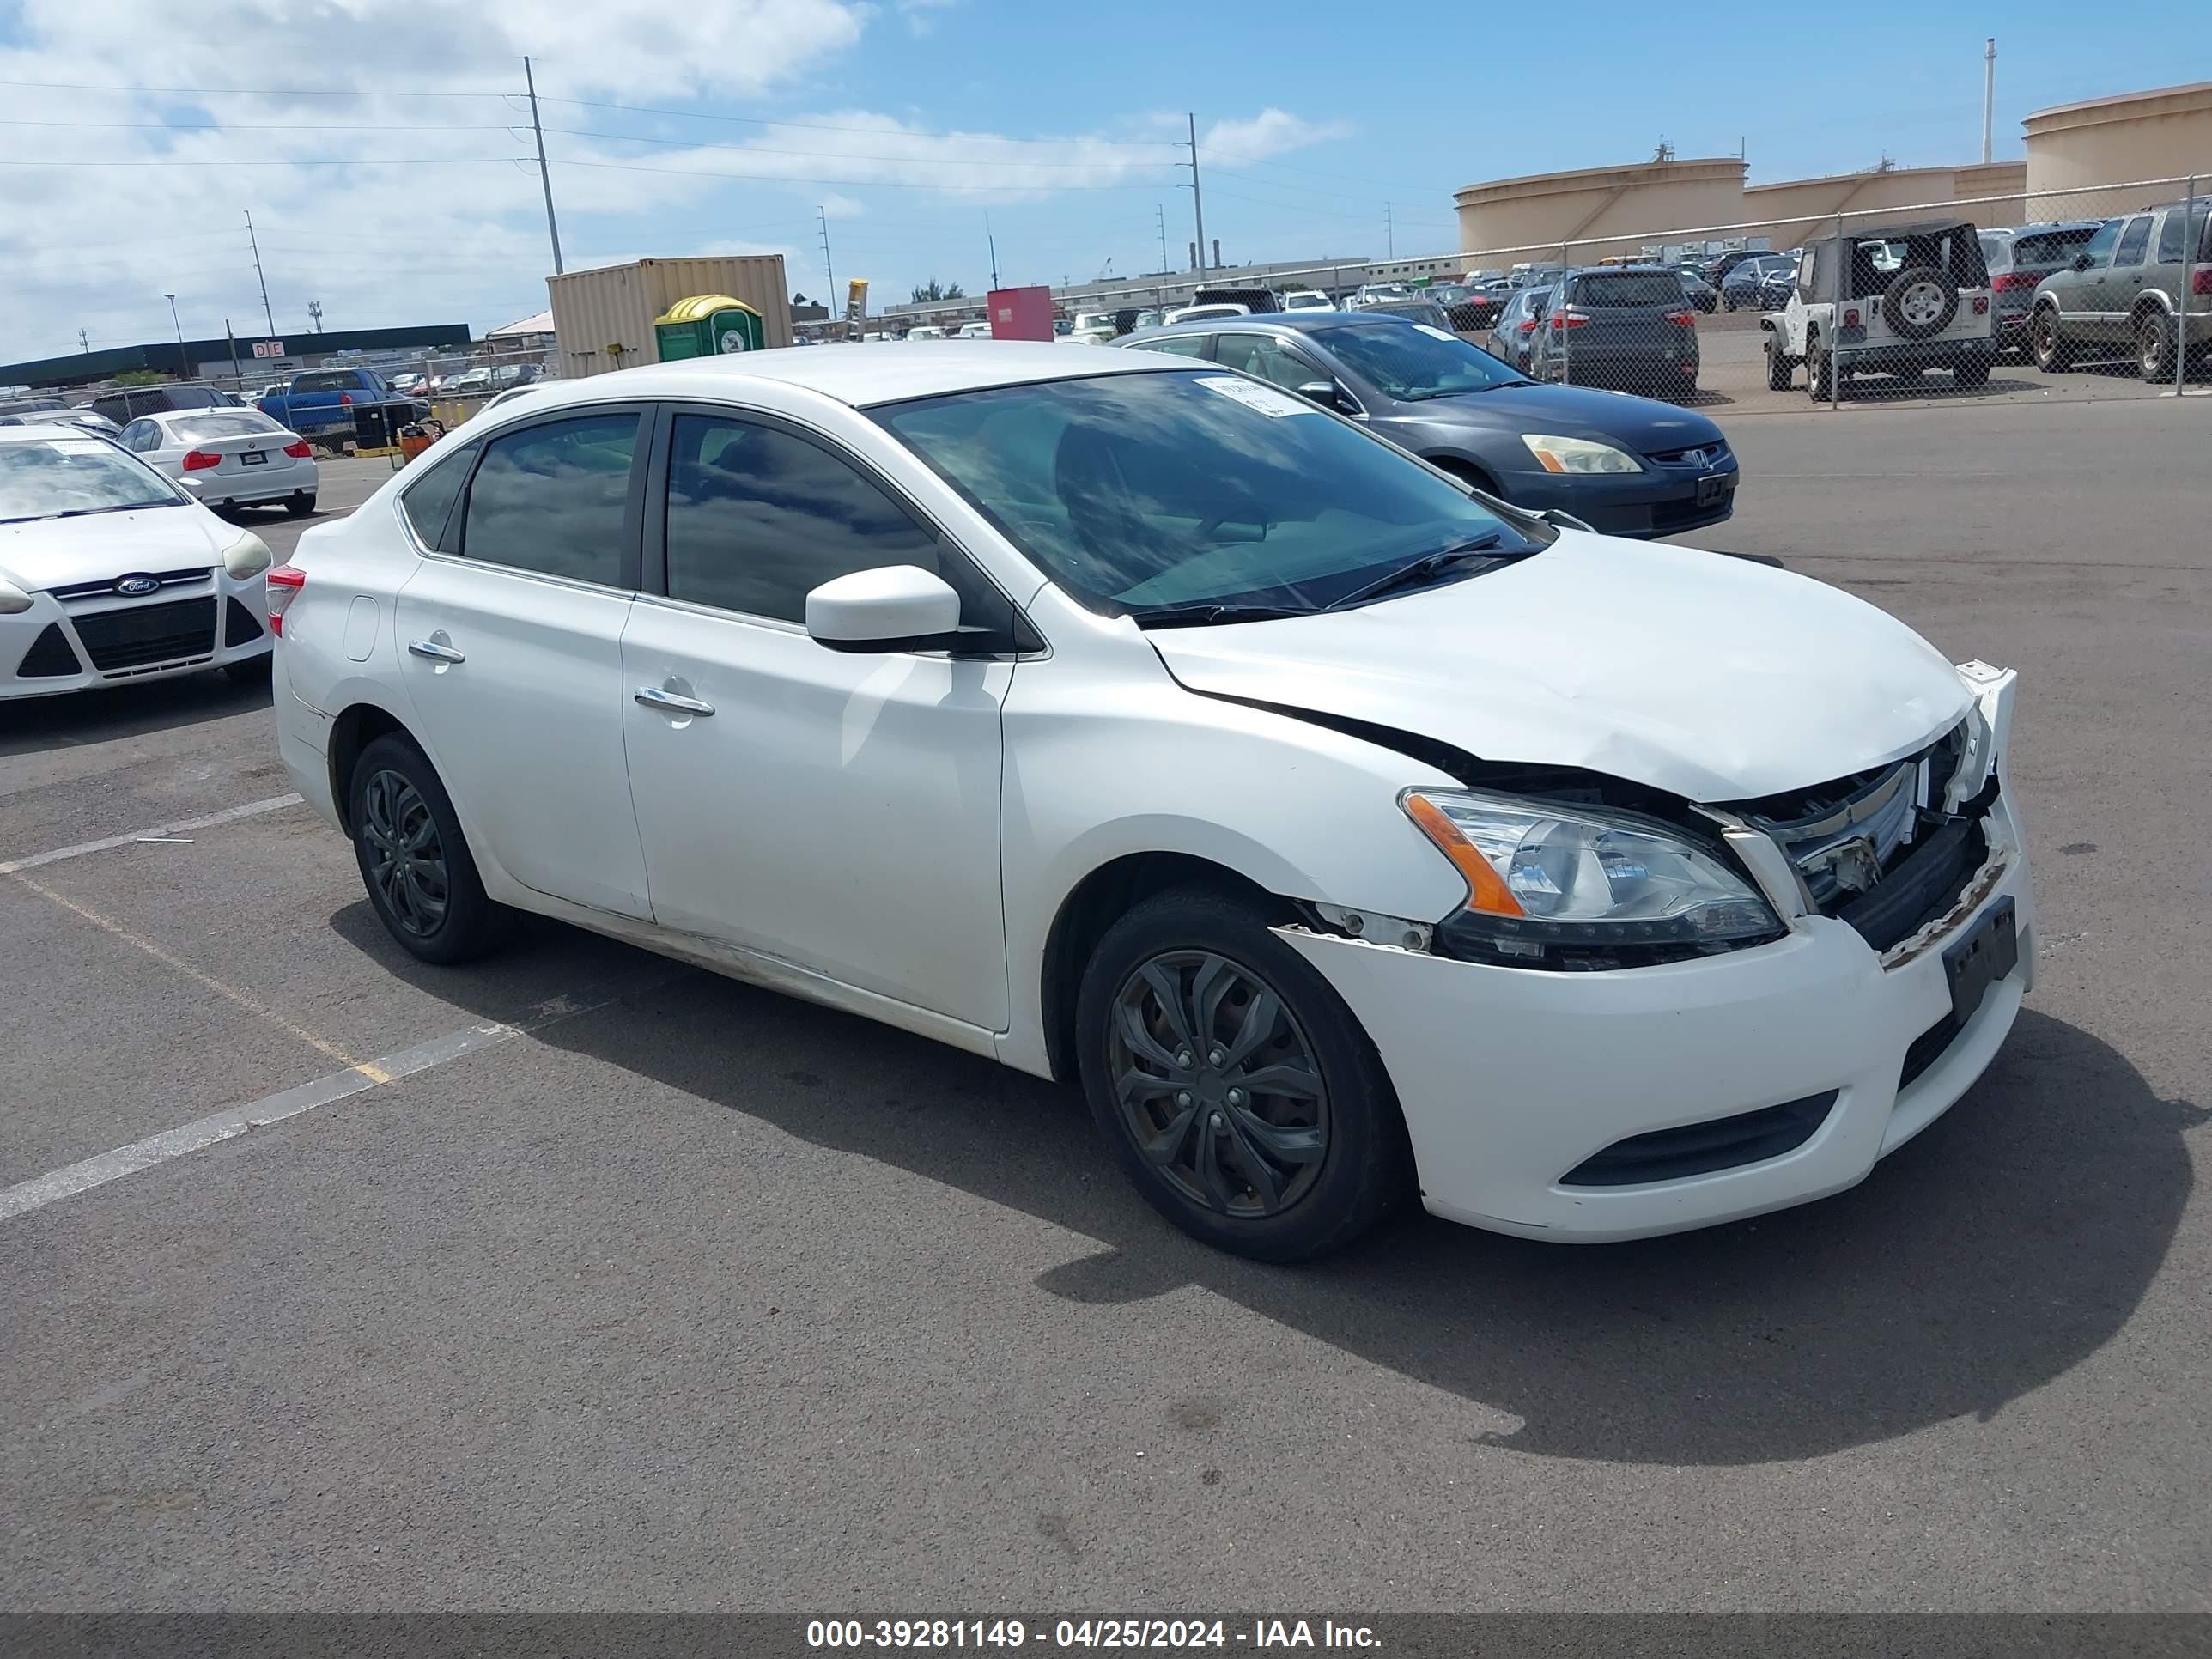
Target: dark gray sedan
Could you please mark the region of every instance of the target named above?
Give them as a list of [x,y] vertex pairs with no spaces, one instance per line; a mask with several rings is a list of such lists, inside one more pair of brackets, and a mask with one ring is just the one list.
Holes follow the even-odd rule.
[[1540,385],[1446,331],[1365,313],[1314,312],[1248,316],[1136,332],[1118,344],[1214,361],[1334,409],[1480,489],[1527,508],[1559,508],[1607,534],[1632,537],[1669,535],[1719,523],[1731,514],[1739,465],[1719,428],[1704,416],[1658,401],[1569,385]]

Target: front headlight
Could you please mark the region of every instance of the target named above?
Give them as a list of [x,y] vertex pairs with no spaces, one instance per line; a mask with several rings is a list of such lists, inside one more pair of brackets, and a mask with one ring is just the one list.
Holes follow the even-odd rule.
[[247,531],[223,550],[222,559],[226,573],[234,580],[247,580],[267,570],[275,562],[271,551],[258,535]]
[[1771,908],[1749,883],[1709,852],[1662,825],[1595,809],[1458,791],[1408,790],[1400,799],[1404,811],[1468,880],[1466,906],[1445,925],[1487,939],[1506,957],[1540,957],[1547,946],[1725,945],[1776,936],[1783,930]]
[[0,578],[0,615],[19,614],[30,609],[33,602],[32,595],[5,578]]
[[1521,439],[1547,471],[1560,474],[1626,474],[1643,471],[1643,464],[1624,449],[1600,441],[1553,434],[1522,434]]

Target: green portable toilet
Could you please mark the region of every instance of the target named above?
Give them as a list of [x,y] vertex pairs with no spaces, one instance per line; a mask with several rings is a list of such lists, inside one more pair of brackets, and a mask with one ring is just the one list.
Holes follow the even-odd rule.
[[726,295],[695,295],[678,301],[654,321],[659,360],[665,362],[713,355],[763,349],[765,342],[761,314],[740,301]]

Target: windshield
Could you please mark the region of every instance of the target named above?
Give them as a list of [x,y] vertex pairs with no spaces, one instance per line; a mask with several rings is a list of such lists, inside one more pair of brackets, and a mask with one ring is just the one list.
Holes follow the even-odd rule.
[[1388,301],[1365,308],[1371,313],[1400,318],[1413,322],[1449,331],[1450,319],[1441,306],[1430,300]]
[[[2013,240],[2011,252],[2014,265],[2067,264],[2096,234],[2097,226],[2085,226],[2065,230],[2024,233]],[[2003,262],[1993,259],[1992,264]]]
[[0,522],[17,522],[52,517],[182,504],[183,497],[162,478],[103,438],[84,437],[0,443]]
[[1401,565],[1495,535],[1505,551],[1525,551],[1553,538],[1540,522],[1493,514],[1457,486],[1394,448],[1287,392],[1238,376],[1200,371],[1116,374],[952,394],[890,407],[875,417],[982,511],[1054,580],[1089,603],[1146,619],[1217,605],[1314,609],[1341,599]]
[[1395,400],[1415,401],[1486,391],[1498,386],[1524,383],[1525,379],[1503,362],[1449,332],[1418,325],[1390,323],[1379,325],[1346,325],[1316,330],[1313,337],[1380,391]]

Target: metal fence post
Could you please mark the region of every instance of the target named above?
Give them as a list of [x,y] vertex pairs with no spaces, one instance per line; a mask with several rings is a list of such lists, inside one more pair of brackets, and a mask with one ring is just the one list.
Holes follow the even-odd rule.
[[1571,332],[1565,313],[1571,286],[1565,279],[1570,262],[1571,244],[1563,241],[1560,251],[1561,281],[1547,320],[1549,328],[1557,334],[1559,349],[1559,380],[1562,385],[1571,384]]
[[2174,389],[2177,398],[2185,395],[2187,368],[2191,354],[2191,304],[2195,276],[2195,258],[2201,234],[2194,222],[2197,179],[2192,174],[2188,182],[2183,219],[2183,264],[2179,289],[2174,355]]
[[1830,381],[1830,401],[1832,410],[1839,408],[1841,378],[1835,336],[1841,331],[1846,287],[1844,273],[1851,262],[1850,252],[1844,243],[1844,213],[1839,208],[1836,216],[1835,274],[1832,280],[1834,296],[1826,346]]

